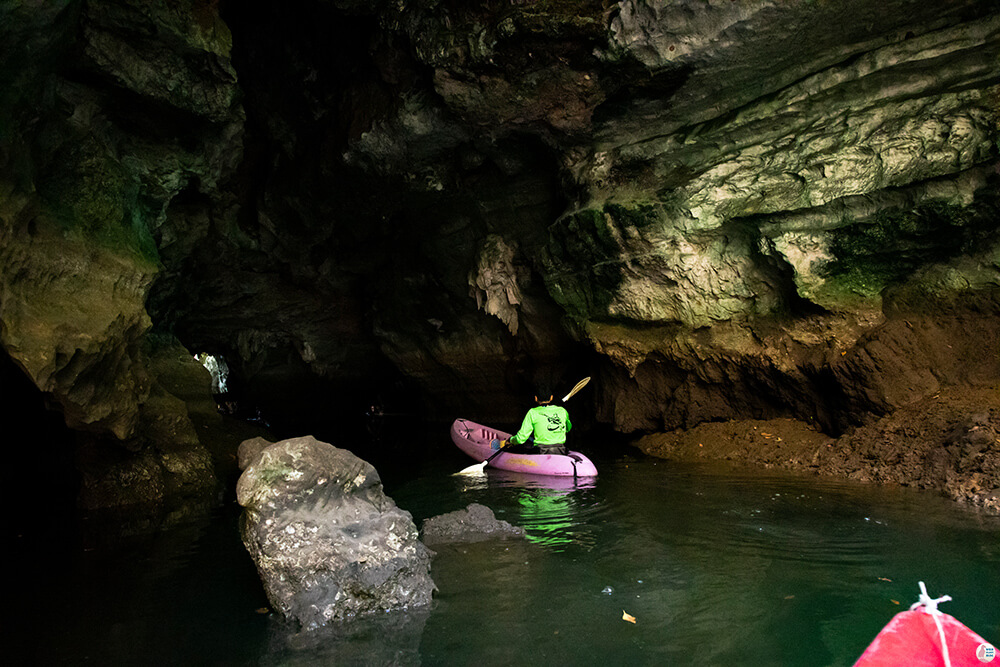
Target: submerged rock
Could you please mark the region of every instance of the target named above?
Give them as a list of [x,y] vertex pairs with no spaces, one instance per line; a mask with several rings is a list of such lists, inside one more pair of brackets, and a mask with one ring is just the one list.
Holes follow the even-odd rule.
[[494,539],[521,538],[525,536],[525,530],[502,520],[497,519],[491,509],[478,503],[471,503],[464,509],[428,518],[422,524],[421,535],[424,543],[428,545],[444,543],[475,542]]
[[429,605],[434,587],[429,573],[431,552],[419,541],[413,519],[384,494],[378,472],[369,464],[347,451],[308,436],[284,440],[264,448],[244,471],[237,484],[237,499],[245,509],[241,524],[242,541],[255,561],[272,608],[310,628],[361,614]]

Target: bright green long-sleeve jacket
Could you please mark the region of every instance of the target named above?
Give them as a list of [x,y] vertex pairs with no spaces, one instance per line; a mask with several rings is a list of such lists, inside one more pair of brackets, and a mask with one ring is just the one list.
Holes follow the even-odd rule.
[[534,434],[534,445],[554,445],[566,443],[566,435],[572,426],[568,413],[565,408],[555,405],[541,405],[530,409],[527,413],[519,430],[509,441],[516,444],[525,442]]

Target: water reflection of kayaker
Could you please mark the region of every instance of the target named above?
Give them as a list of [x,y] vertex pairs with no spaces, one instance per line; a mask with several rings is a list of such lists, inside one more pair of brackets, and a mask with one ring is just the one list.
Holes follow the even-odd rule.
[[499,446],[514,452],[552,454],[566,454],[568,450],[565,445],[567,433],[572,426],[567,409],[553,404],[553,394],[549,386],[541,385],[536,389],[535,400],[537,405],[528,411],[518,432],[509,439],[500,442]]
[[515,496],[518,525],[526,530],[525,538],[530,542],[543,545],[561,551],[567,545],[577,542],[586,543],[584,527],[581,521],[579,508],[572,492],[540,488],[519,491]]

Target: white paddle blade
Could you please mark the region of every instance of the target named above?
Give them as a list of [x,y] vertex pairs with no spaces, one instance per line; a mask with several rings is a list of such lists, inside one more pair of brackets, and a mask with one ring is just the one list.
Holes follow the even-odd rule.
[[485,475],[484,469],[486,465],[487,461],[485,461],[472,465],[454,474],[455,475]]
[[578,392],[585,386],[588,384],[591,378],[588,376],[576,384],[573,388],[567,395],[562,398],[562,402],[566,402],[570,398]]

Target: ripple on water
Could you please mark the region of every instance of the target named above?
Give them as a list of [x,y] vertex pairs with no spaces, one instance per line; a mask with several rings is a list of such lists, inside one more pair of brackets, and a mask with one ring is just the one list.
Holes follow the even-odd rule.
[[[476,501],[491,507],[502,518],[528,530],[528,542],[439,554],[434,566],[442,600],[451,605],[432,615],[423,645],[433,647],[448,640],[469,615],[483,609],[504,621],[501,631],[477,639],[483,644],[469,654],[524,659],[505,639],[513,634],[548,648],[561,663],[607,661],[640,664],[720,664],[758,656],[761,664],[849,664],[900,606],[913,601],[917,579],[931,578],[933,591],[977,601],[975,586],[996,584],[997,555],[983,526],[970,519],[965,526],[961,509],[923,494],[890,492],[869,486],[804,477],[752,474],[633,460],[601,464],[601,477],[588,481],[540,478],[495,472],[458,492],[437,480],[419,491],[421,503],[436,492],[451,509]],[[962,611],[971,623],[993,618],[979,607]],[[623,610],[638,619],[635,625],[621,621]]]

